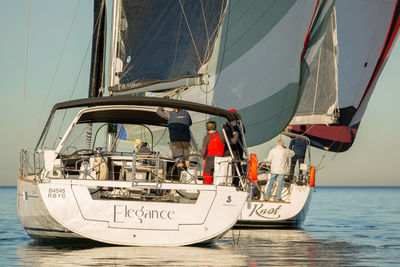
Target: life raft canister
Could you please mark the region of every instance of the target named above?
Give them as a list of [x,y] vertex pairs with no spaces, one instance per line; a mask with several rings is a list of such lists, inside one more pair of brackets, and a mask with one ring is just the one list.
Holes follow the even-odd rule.
[[311,166],[310,169],[310,187],[315,187],[315,166]]
[[256,181],[257,179],[257,158],[256,154],[252,153],[250,155],[249,172],[249,180],[252,181]]

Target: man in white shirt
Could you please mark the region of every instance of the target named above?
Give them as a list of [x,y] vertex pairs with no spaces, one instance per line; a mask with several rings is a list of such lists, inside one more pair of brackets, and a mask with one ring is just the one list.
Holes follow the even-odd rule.
[[277,178],[278,178],[278,184],[276,196],[276,201],[281,201],[281,194],[283,181],[285,175],[289,173],[289,161],[288,159],[294,156],[295,152],[289,149],[284,146],[283,140],[278,140],[276,145],[269,153],[267,160],[271,165],[271,177],[267,187],[265,198],[269,200],[272,188]]

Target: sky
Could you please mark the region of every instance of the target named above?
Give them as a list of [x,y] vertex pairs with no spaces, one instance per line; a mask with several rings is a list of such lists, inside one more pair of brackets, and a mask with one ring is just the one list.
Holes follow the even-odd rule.
[[[26,64],[26,46],[28,22],[28,0],[5,1],[0,10],[0,93],[0,121],[1,125],[0,144],[2,152],[0,156],[0,186],[16,186],[19,164],[19,152],[21,148],[33,148],[53,105],[58,102],[69,100],[73,91],[72,99],[87,97],[88,80],[90,69],[90,45],[92,22],[92,0],[71,1],[51,0],[32,0],[29,37],[28,64]],[[312,149],[313,163],[317,165],[322,162],[316,176],[316,186],[400,186],[399,162],[400,156],[400,100],[400,42],[397,42],[375,88],[352,148],[347,152],[336,154]],[[260,158],[264,158],[273,145],[269,144],[258,149]],[[79,8],[74,20],[74,13],[79,2]],[[74,21],[69,36],[68,34],[72,20]],[[26,81],[26,90],[24,94],[24,81]],[[68,41],[63,49],[67,35]],[[27,74],[25,80],[25,70],[27,66]]]

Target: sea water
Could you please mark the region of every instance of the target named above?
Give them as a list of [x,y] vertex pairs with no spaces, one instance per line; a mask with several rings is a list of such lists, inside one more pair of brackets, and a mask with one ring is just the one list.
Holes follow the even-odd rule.
[[316,188],[306,220],[301,229],[293,230],[231,230],[213,246],[201,247],[196,246],[176,247],[138,247],[100,246],[94,247],[57,245],[53,246],[37,244],[28,236],[20,224],[16,213],[16,187],[2,187],[0,191],[0,266],[16,265],[21,266],[156,266],[267,266],[400,266],[400,188],[358,188],[352,187]]

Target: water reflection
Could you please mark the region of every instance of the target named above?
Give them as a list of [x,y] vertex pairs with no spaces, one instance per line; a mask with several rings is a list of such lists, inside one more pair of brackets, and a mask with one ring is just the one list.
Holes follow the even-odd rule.
[[349,253],[354,255],[354,251],[349,251],[349,245],[344,242],[336,242],[320,240],[314,240],[306,230],[235,230],[229,232],[212,247],[198,247],[194,246],[184,247],[125,247],[115,246],[91,247],[77,246],[73,247],[40,245],[32,243],[19,247],[17,253],[19,260],[18,265],[52,266],[62,265],[67,266],[126,265],[142,266],[147,265],[169,265],[192,266],[196,265],[209,266],[263,266],[267,265],[280,266],[297,265],[295,266],[339,265],[355,263],[345,256]]
[[210,247],[196,247],[192,246],[182,247],[126,247],[116,246],[94,247],[75,247],[45,246],[37,245],[32,243],[19,248],[17,253],[20,258],[18,264],[23,265],[58,266],[58,265],[69,266],[77,266],[114,265],[123,266],[130,265],[134,266],[155,265],[181,265],[192,266],[200,264],[212,266],[219,263],[222,265],[246,265],[245,262],[240,261],[240,257],[236,257],[232,251],[233,246],[231,242],[223,242]]

